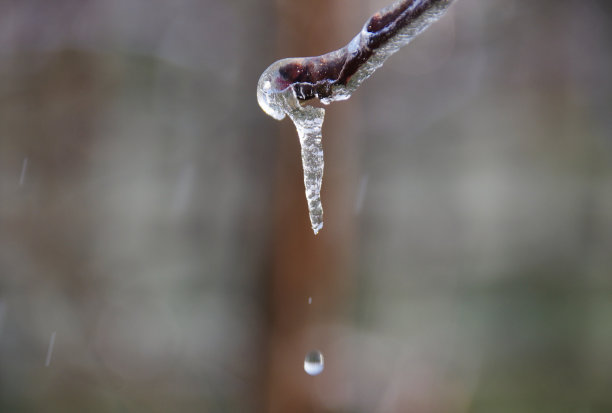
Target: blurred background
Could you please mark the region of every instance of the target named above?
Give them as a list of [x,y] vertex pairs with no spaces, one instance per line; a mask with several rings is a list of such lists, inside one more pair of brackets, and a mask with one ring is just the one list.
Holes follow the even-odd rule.
[[[277,122],[260,111],[254,94],[258,77],[269,64],[282,57],[317,55],[344,46],[368,18],[391,0],[227,1],[197,0],[102,0],[0,1],[0,412],[612,412],[612,15],[609,0],[457,0],[445,17],[386,63],[349,100],[329,106],[323,130],[326,166],[323,184],[324,228],[316,238],[312,233],[306,208],[297,135],[290,121]],[[303,372],[304,355],[315,348],[324,352],[326,370],[314,378]]]

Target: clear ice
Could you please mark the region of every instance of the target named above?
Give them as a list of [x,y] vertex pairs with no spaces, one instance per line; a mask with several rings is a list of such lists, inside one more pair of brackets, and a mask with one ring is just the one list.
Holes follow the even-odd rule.
[[322,140],[322,126],[325,113],[324,109],[300,104],[292,87],[288,87],[279,92],[272,92],[274,72],[285,62],[281,60],[272,65],[262,75],[259,82],[257,94],[259,104],[267,114],[278,120],[283,119],[287,114],[293,122],[297,130],[300,143],[303,168],[305,189],[312,229],[316,235],[323,226],[323,211],[320,196],[324,166]]
[[[297,60],[307,62],[309,58],[289,58],[276,61],[264,71],[259,80],[257,90],[258,103],[264,112],[278,120],[282,120],[287,114],[296,126],[300,142],[306,195],[312,228],[316,235],[323,226],[323,212],[320,196],[324,166],[322,142],[322,126],[326,109],[301,104],[292,83],[288,84],[279,74],[282,67]],[[411,21],[404,22],[402,28],[392,27],[397,23],[391,22],[385,29],[396,29],[395,34],[373,51],[369,59],[363,63],[345,84],[331,80],[322,80],[317,83],[327,82],[331,93],[323,97],[316,95],[325,105],[335,101],[349,99],[353,92],[382,65],[387,59],[442,16],[453,0],[414,0],[407,10],[408,12],[425,5],[427,9]],[[325,55],[330,60],[340,56],[356,56],[365,49],[370,50],[368,46],[373,37],[380,36],[380,32],[368,32],[368,20],[360,32],[343,48]],[[379,13],[387,13],[398,7],[407,0],[403,0],[395,3]]]

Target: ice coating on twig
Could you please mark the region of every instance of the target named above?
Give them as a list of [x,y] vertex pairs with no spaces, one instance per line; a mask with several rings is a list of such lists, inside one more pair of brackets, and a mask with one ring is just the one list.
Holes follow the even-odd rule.
[[[400,1],[380,11],[364,25],[360,33],[345,47],[350,55],[357,55],[368,49],[373,51],[372,55],[361,65],[345,84],[338,82],[332,87],[333,91],[330,101],[348,99],[356,89],[380,67],[389,57],[408,44],[417,36],[445,13],[453,0],[412,0],[408,1]],[[370,27],[373,23],[373,19],[380,14],[382,20],[385,15],[392,14],[403,7],[406,9],[397,18],[379,31],[370,32]],[[320,99],[325,103],[326,98]]]
[[282,59],[269,66],[260,77],[257,90],[257,97],[260,107],[269,115],[278,120],[288,115],[295,125],[300,139],[305,186],[311,223],[315,235],[323,227],[323,212],[320,197],[323,171],[322,127],[325,109],[303,105],[299,102],[317,98],[326,104],[339,100],[345,100],[391,56],[443,15],[453,0],[402,0],[378,12],[367,21],[360,32],[343,48],[323,55],[314,57]]
[[271,66],[272,70],[267,70],[261,77],[258,88],[258,100],[260,105],[265,112],[276,119],[281,119],[288,115],[293,122],[297,130],[301,148],[301,153],[304,176],[305,189],[311,225],[316,235],[323,226],[323,211],[320,196],[324,166],[322,140],[322,126],[325,113],[325,109],[300,105],[293,89],[289,87],[278,93],[269,94],[262,98],[271,87],[271,81],[266,73],[277,71],[276,66],[282,65],[283,61],[279,61]]

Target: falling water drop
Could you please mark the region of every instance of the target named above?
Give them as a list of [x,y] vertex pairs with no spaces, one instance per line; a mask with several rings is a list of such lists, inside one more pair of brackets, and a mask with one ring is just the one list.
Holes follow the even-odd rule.
[[314,350],[306,354],[304,361],[304,369],[306,373],[312,376],[318,375],[323,371],[324,367],[324,360],[323,355],[319,350]]

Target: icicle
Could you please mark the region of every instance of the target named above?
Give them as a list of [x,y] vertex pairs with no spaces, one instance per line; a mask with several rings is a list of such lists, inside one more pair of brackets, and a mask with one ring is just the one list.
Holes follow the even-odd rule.
[[317,234],[323,225],[323,212],[320,197],[323,171],[322,127],[325,109],[301,105],[300,101],[318,98],[326,105],[334,101],[348,99],[361,83],[371,76],[376,69],[382,66],[386,59],[408,43],[431,24],[442,16],[453,0],[402,0],[378,12],[367,21],[359,34],[352,39],[344,48],[316,57],[283,59],[274,63],[265,70],[258,81],[257,96],[259,105],[267,114],[280,121],[288,114],[295,125],[300,139],[305,186],[310,218],[314,233]]

